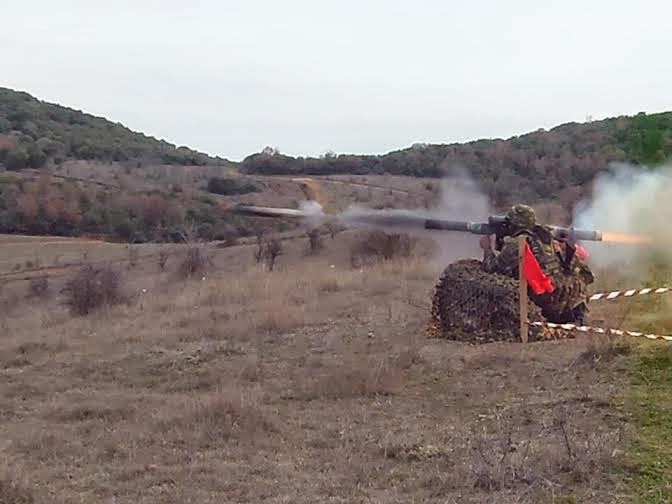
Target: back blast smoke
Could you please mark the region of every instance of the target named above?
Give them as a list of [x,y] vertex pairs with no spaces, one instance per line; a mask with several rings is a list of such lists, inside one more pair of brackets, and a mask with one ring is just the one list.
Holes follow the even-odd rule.
[[439,246],[435,259],[441,267],[456,259],[466,257],[480,257],[481,253],[478,244],[478,237],[463,232],[434,232],[424,229],[424,219],[451,219],[465,221],[486,222],[492,211],[489,199],[470,175],[466,169],[458,165],[451,168],[440,182],[438,198],[432,208],[371,210],[367,208],[353,207],[336,216],[343,225],[350,228],[380,230],[391,233],[403,232],[420,237],[430,237]]
[[597,244],[589,243],[584,244],[591,252],[592,265],[607,268],[617,267],[642,281],[647,274],[651,257],[655,257],[667,265],[672,265],[672,256],[669,251],[672,244],[672,165],[652,169],[620,163],[611,164],[609,171],[598,176],[594,181],[592,196],[576,205],[574,216],[574,225],[580,227],[605,230],[604,235],[605,242]]

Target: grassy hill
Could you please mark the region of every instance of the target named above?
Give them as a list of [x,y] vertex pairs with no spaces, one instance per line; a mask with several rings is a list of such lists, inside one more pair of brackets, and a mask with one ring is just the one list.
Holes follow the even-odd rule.
[[167,164],[192,165],[220,165],[229,164],[226,160],[195,151],[186,147],[177,147],[167,142],[132,131],[120,124],[73,109],[39,100],[26,93],[0,87],[0,159],[10,171],[27,167],[40,168],[49,160],[58,164],[67,159],[78,159],[102,161],[123,161],[134,160]]

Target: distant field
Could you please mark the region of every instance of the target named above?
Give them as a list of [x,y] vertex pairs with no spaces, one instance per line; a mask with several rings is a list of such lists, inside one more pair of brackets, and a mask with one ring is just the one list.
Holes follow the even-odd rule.
[[61,242],[65,243],[82,242],[91,242],[92,240],[77,238],[73,238],[54,236],[44,236],[22,235],[12,235],[0,234],[0,245],[3,245],[17,243],[26,244],[32,242],[40,243],[43,242]]
[[139,258],[158,253],[159,245],[146,245],[130,247],[124,244],[109,243],[95,240],[57,237],[0,235],[0,274],[12,273],[47,268],[60,268],[85,262],[128,260],[131,254],[137,254]]

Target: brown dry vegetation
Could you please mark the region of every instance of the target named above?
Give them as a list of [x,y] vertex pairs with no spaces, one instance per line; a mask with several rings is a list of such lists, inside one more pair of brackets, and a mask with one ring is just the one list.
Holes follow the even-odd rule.
[[[347,253],[339,252],[340,261],[329,255],[338,244],[328,241],[324,253],[305,260],[306,239],[288,244],[276,272],[254,265],[254,246],[225,249],[205,276],[183,281],[169,273],[145,283],[148,292],[133,295],[132,302],[99,310],[85,317],[71,317],[55,299],[29,305],[22,296],[0,319],[0,427],[5,471],[0,473],[0,502],[382,502],[614,502],[621,489],[618,471],[626,423],[615,403],[622,383],[609,370],[619,365],[623,352],[608,341],[583,339],[535,344],[492,344],[475,347],[424,338],[431,289],[438,273],[418,248],[413,257],[383,262],[360,270],[350,268]],[[152,270],[124,270],[124,283],[139,275],[160,276],[157,266]]]

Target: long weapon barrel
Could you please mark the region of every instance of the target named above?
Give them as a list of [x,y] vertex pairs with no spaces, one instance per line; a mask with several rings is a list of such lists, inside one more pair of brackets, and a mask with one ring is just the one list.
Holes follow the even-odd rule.
[[[355,227],[359,225],[398,228],[462,232],[480,235],[495,235],[501,237],[507,234],[508,222],[504,216],[495,215],[488,217],[487,222],[476,222],[451,220],[422,217],[408,212],[368,211],[347,215],[347,222]],[[254,216],[303,218],[316,216],[329,217],[322,214],[316,214],[309,211],[295,209],[242,205],[235,205],[233,209],[236,213]],[[574,241],[602,241],[602,231],[577,229],[571,227],[549,226],[554,235],[558,239]]]
[[[473,234],[484,235],[498,234],[500,227],[506,224],[505,216],[490,216],[487,222],[478,222],[458,221],[438,219],[425,219],[424,224],[425,229],[448,231],[468,232]],[[568,239],[574,241],[602,241],[602,231],[590,230],[578,229],[571,227],[549,226],[557,239]]]
[[493,227],[488,223],[479,223],[464,221],[457,221],[438,219],[425,219],[424,224],[425,229],[436,230],[449,231],[468,232],[473,234],[486,235],[493,234],[494,232]]

